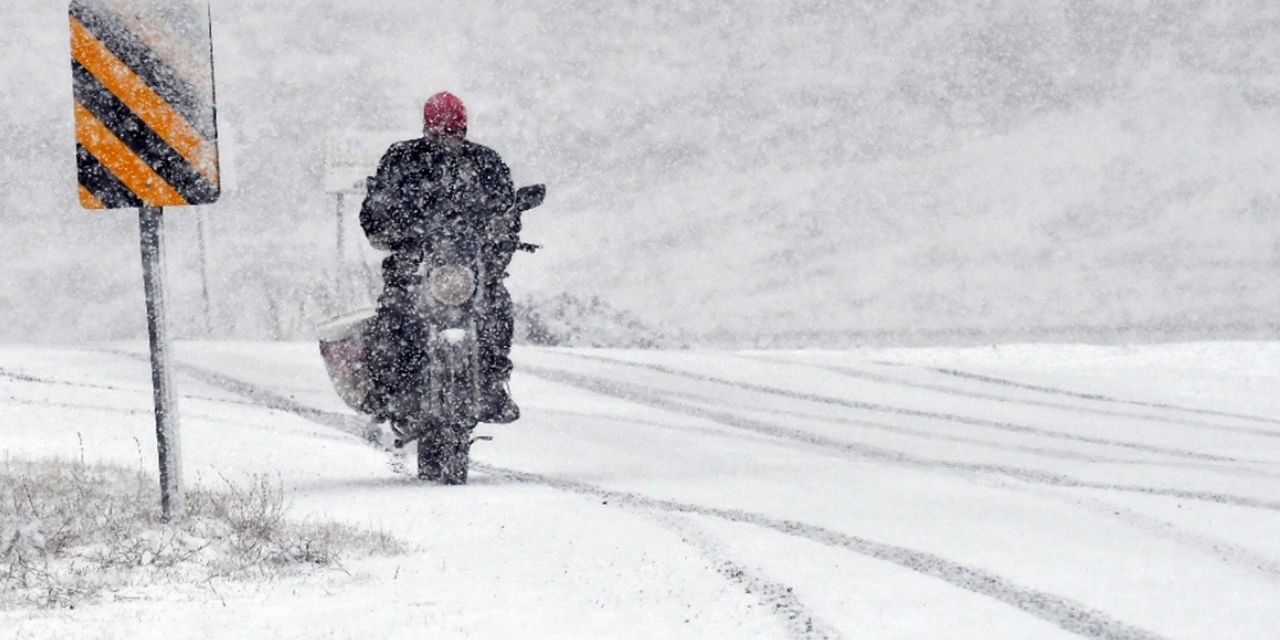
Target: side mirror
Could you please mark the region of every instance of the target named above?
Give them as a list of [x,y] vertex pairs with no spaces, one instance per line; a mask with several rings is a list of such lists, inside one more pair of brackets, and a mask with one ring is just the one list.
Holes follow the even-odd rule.
[[526,211],[542,204],[545,198],[546,188],[544,184],[538,184],[519,188],[516,193],[514,208],[518,211]]

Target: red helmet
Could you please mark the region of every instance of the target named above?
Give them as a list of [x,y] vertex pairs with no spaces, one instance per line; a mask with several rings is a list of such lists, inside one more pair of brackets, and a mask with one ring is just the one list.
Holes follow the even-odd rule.
[[448,92],[440,92],[430,97],[426,102],[423,109],[424,129],[429,133],[457,137],[465,137],[467,126],[465,105],[459,98]]

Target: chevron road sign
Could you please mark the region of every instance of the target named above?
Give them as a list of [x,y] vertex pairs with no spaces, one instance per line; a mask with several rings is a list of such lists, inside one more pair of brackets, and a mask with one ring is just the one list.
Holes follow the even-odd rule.
[[173,0],[72,0],[69,9],[80,204],[89,209],[180,206],[212,203],[220,196],[210,23],[207,1]]
[[210,11],[207,0],[70,0],[69,17],[79,204],[88,209],[138,208],[154,394],[162,510],[165,518],[179,518],[184,510],[177,407],[170,378],[162,207],[208,204],[217,201],[220,191]]

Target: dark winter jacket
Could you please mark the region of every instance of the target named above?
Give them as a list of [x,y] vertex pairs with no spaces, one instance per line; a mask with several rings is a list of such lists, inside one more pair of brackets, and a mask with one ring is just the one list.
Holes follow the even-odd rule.
[[430,252],[433,241],[445,235],[466,239],[465,244],[485,253],[486,261],[501,260],[499,247],[510,245],[518,229],[506,217],[514,202],[514,192],[509,169],[496,152],[484,146],[467,141],[449,141],[428,136],[391,145],[380,161],[376,175],[368,180],[368,191],[360,213],[361,225],[374,247],[394,252],[383,262],[384,282],[388,288],[405,286],[413,276],[424,255]]

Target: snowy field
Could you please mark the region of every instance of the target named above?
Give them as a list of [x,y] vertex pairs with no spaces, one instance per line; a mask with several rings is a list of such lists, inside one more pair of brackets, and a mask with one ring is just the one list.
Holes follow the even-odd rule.
[[[283,482],[296,514],[385,529],[411,545],[405,556],[348,562],[343,569],[266,583],[132,588],[108,602],[67,610],[0,613],[0,637],[551,638],[1275,638],[1280,633],[1280,402],[1280,344],[1234,343],[1109,348],[1056,345],[834,352],[681,352],[517,350],[514,387],[526,417],[513,426],[481,428],[496,440],[476,444],[473,483],[464,487],[426,486],[393,471],[393,457],[355,436],[364,426],[331,392],[319,358],[311,344],[183,343],[178,346],[184,456],[189,482],[211,485],[265,473]],[[13,457],[77,456],[151,468],[154,462],[149,373],[142,344],[82,347],[0,347],[0,452]]]

